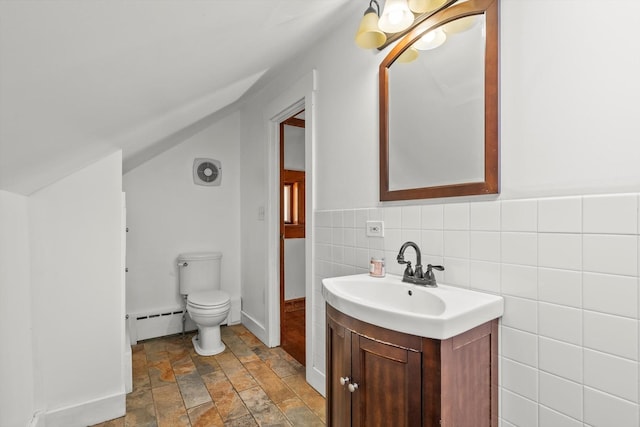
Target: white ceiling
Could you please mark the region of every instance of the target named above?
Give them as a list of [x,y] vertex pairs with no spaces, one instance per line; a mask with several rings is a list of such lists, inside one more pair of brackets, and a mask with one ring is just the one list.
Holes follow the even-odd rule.
[[171,137],[236,101],[268,70],[280,66],[309,45],[345,15],[347,0],[0,0],[0,189],[27,194],[62,177],[119,148],[123,150],[125,170],[136,166],[179,140]]

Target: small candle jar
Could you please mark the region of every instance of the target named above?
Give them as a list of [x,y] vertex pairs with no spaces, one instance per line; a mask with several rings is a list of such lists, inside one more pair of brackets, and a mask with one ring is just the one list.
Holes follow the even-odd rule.
[[370,263],[370,267],[369,272],[370,276],[375,277],[385,277],[386,273],[385,266],[385,262],[384,258],[376,258],[372,257]]

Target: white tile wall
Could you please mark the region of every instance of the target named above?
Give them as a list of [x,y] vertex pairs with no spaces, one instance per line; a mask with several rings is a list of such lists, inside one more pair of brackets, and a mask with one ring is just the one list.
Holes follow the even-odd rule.
[[[402,274],[403,267],[394,262],[397,252],[403,241],[412,240],[421,246],[424,263],[443,264],[447,270],[436,275],[441,282],[504,295],[505,311],[500,330],[501,387],[500,426],[585,427],[638,427],[640,420],[639,402],[640,388],[639,348],[640,344],[639,240],[640,222],[638,193],[591,196],[399,206],[314,212],[315,292],[320,296],[321,278],[338,275],[367,273],[370,256],[385,256],[389,274]],[[314,329],[317,348],[324,349],[324,302],[320,299],[314,307]],[[385,238],[366,237],[364,226],[368,219],[382,219],[385,224]],[[324,366],[324,353],[313,356],[315,366]],[[413,259],[413,251],[407,251],[408,258]]]

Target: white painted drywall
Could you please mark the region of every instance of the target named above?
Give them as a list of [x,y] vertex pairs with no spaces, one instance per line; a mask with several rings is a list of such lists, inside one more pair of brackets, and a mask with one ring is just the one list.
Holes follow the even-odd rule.
[[[254,270],[258,269],[252,259],[240,259],[240,233],[239,228],[240,202],[239,112],[225,117],[210,127],[125,174],[123,180],[127,201],[127,268],[127,313],[155,313],[167,308],[181,307],[184,303],[179,293],[177,259],[179,253],[203,251],[219,251],[223,253],[222,264],[222,288],[230,293],[232,298],[240,296],[240,269]],[[192,174],[194,158],[213,158],[222,162],[221,186],[202,186],[194,184]]]
[[[124,337],[124,310],[122,306],[121,257],[121,229],[122,155],[117,152],[73,174],[34,193],[29,199],[29,207],[34,355],[36,370],[36,408],[47,412],[47,425],[88,425],[124,414],[125,402],[122,362],[122,344]],[[89,405],[90,410],[83,410],[84,405]]]
[[290,170],[305,171],[305,150],[304,141],[305,129],[300,127],[285,125],[284,128],[284,147],[285,153],[284,160],[284,168]]
[[33,358],[31,293],[28,218],[28,197],[0,190],[0,333],[3,343],[0,347],[0,376],[2,383],[0,390],[0,400],[2,408],[0,412],[0,426],[27,426],[34,414],[34,371]]

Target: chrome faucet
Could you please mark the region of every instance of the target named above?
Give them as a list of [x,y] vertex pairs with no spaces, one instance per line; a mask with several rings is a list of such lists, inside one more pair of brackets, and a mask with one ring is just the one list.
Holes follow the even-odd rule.
[[[433,270],[444,271],[444,266],[427,264],[427,272],[423,272],[423,267],[421,263],[421,253],[417,244],[413,242],[409,241],[402,245],[397,256],[397,260],[399,264],[406,264],[402,280],[406,282],[429,287],[437,287],[437,282]],[[411,262],[404,259],[404,253],[407,247],[412,247],[416,253],[416,262],[415,271],[411,266]]]

